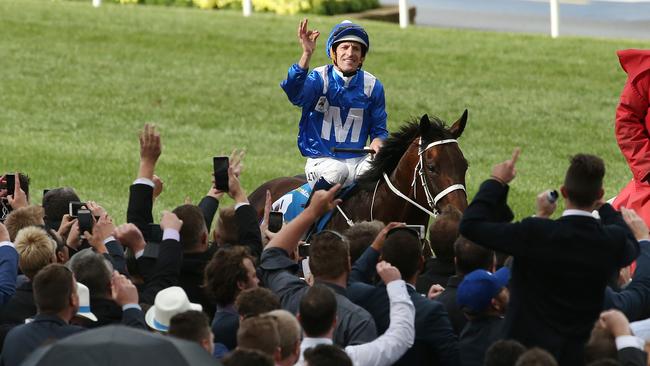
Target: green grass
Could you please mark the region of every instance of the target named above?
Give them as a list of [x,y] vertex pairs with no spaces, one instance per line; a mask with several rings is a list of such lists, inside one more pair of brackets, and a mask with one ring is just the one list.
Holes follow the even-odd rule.
[[[241,181],[249,192],[269,178],[303,172],[304,161],[295,145],[299,110],[290,105],[278,84],[301,52],[294,33],[300,18],[259,13],[244,19],[239,12],[156,7],[105,5],[96,10],[87,2],[0,0],[0,132],[2,136],[0,169],[26,171],[32,178],[33,202],[41,202],[40,189],[73,185],[84,199],[100,201],[120,223],[124,221],[128,188],[137,173],[138,150],[137,133],[145,121],[154,121],[162,132],[164,147],[157,171],[165,182],[165,191],[156,205],[156,211],[173,208],[189,195],[196,203],[210,186],[211,157],[238,148],[247,149],[246,168]],[[607,162],[606,195],[615,195],[631,177],[614,139],[614,112],[625,78],[615,55],[616,49],[650,46],[641,42],[566,37],[555,40],[539,35],[506,34],[414,27],[401,31],[396,25],[364,21],[372,39],[372,49],[363,67],[384,82],[391,131],[410,118],[428,113],[453,122],[466,107],[471,115],[460,145],[469,162],[468,189],[472,196],[492,165],[508,157],[515,146],[523,147],[517,177],[511,188],[510,201],[519,218],[532,213],[535,193],[561,184],[569,156],[579,151],[601,155]],[[311,17],[310,24],[324,33],[311,66],[327,63],[323,48],[326,33],[340,17]]]

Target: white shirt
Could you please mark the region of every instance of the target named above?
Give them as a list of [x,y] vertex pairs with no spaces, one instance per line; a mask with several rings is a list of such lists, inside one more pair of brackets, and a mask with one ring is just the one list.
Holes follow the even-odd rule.
[[[370,343],[345,347],[345,351],[355,366],[386,366],[391,365],[401,358],[404,353],[413,345],[415,337],[415,308],[411,300],[403,280],[391,281],[386,287],[390,303],[390,324],[385,333]],[[320,344],[332,344],[332,340],[328,338],[311,338],[307,337],[302,340],[300,358],[296,365],[305,365],[303,353],[306,349],[314,347]]]

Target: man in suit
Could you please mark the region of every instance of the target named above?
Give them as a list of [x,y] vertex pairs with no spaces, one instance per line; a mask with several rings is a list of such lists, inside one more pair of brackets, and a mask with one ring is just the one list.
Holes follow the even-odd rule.
[[16,279],[18,271],[18,254],[13,244],[9,239],[9,234],[4,225],[0,222],[0,305],[2,305],[8,301],[14,294],[16,290]]
[[[346,289],[350,272],[349,249],[345,238],[338,233],[331,231],[324,231],[312,237],[310,249],[309,266],[314,277],[314,282],[328,287],[334,291],[337,303],[338,323],[334,333],[334,343],[344,347],[373,341],[377,335],[374,321],[368,312],[348,299],[349,293]],[[314,192],[311,203],[301,214],[281,229],[268,244],[262,254],[259,269],[260,277],[265,286],[280,296],[282,308],[296,314],[302,297],[309,289],[307,282],[296,275],[298,266],[296,262],[298,244],[302,236],[319,217],[336,207],[341,201],[334,198],[341,185],[337,185],[328,191],[322,190]]]
[[79,308],[79,301],[76,282],[71,271],[62,265],[56,264],[51,264],[41,270],[35,277],[33,281],[34,296],[38,311],[32,322],[17,327],[11,330],[5,339],[2,353],[0,359],[3,366],[17,366],[35,349],[44,344],[73,334],[81,331],[85,328],[69,325],[70,320],[74,317]]
[[[415,286],[418,273],[423,269],[424,259],[422,255],[422,244],[419,238],[419,234],[413,230],[390,223],[382,232],[379,237],[355,264],[355,271],[360,270],[365,273],[361,278],[372,278],[375,273],[369,271],[377,262],[381,252],[381,259],[395,266],[403,276],[410,297],[415,307],[415,341],[413,345],[394,365],[460,365],[458,339],[454,333],[446,310],[441,303],[428,299],[417,292]],[[375,321],[379,334],[385,332],[390,325],[388,296],[386,286],[382,285],[376,287],[357,282],[350,284],[350,299],[370,312]]]
[[[509,183],[515,178],[515,164],[519,154],[518,148],[511,159],[494,166],[491,177],[483,183],[464,215],[460,228],[461,234],[480,245],[514,256],[511,286],[511,300],[506,316],[505,332],[507,337],[516,339],[528,347],[537,346],[547,349],[556,357],[561,365],[583,365],[583,348],[595,320],[602,309],[605,289],[608,281],[618,270],[632,262],[639,255],[639,245],[620,214],[602,200],[604,192],[602,185],[605,169],[602,159],[592,155],[578,154],[572,158],[561,191],[567,208],[559,220],[551,220],[545,217],[531,217],[515,223],[509,223],[514,216],[506,203]],[[598,209],[600,221],[591,214],[593,209]]]

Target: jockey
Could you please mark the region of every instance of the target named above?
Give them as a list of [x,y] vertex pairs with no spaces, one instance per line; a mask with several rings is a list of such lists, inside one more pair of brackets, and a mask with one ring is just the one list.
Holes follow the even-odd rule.
[[304,172],[313,191],[327,189],[338,183],[344,186],[351,184],[358,175],[367,169],[369,156],[361,153],[333,152],[332,147],[362,149],[370,137],[370,148],[378,152],[384,139],[388,136],[383,84],[371,74],[362,70],[361,67],[370,46],[369,37],[362,27],[347,21],[338,24],[332,29],[326,44],[327,55],[332,61],[332,65],[320,66],[309,73],[309,63],[315,48],[316,41],[320,33],[316,30],[307,30],[308,20],[301,21],[298,30],[298,37],[303,51],[299,62],[290,66],[286,80],[282,81],[281,86],[293,104],[302,108],[302,113],[299,125],[298,146],[303,156],[308,157]]

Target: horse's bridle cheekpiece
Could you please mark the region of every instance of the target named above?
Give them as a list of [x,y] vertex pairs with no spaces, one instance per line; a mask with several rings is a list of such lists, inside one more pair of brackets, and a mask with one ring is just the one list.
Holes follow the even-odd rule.
[[442,190],[434,197],[428,187],[424,170],[423,156],[426,151],[433,147],[445,144],[458,143],[457,139],[446,139],[432,142],[424,147],[422,145],[422,138],[420,137],[418,141],[418,152],[419,160],[414,170],[412,184],[414,195],[417,190],[415,186],[417,182],[417,176],[419,175],[424,192],[431,210],[426,209],[405,195],[392,185],[389,178],[385,172],[383,174],[385,180],[388,186],[394,193],[434,218],[439,214],[437,203],[444,197],[450,193],[457,190],[462,190],[466,192],[464,185],[460,184],[454,184]]

